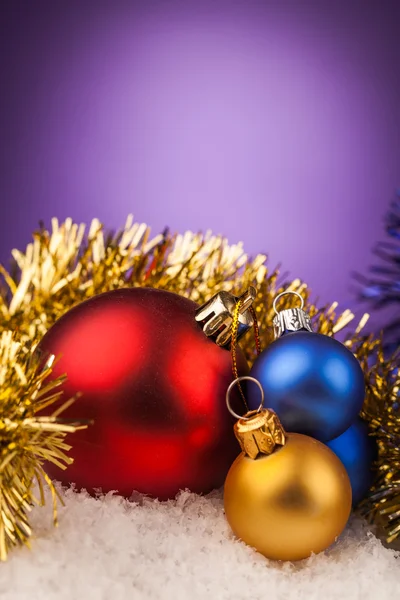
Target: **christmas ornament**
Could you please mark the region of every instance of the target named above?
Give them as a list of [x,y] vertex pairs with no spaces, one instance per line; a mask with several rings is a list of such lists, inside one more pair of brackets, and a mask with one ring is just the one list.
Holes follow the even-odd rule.
[[349,476],[352,488],[353,505],[355,506],[364,499],[373,482],[373,473],[372,466],[377,457],[377,447],[375,439],[369,435],[369,429],[367,423],[359,417],[342,435],[328,442],[327,446],[337,455],[344,465]]
[[[364,374],[359,363],[351,351],[332,337],[312,332],[310,317],[303,311],[304,301],[300,294],[290,291],[278,295],[274,302],[275,317],[274,321],[275,341],[267,347],[255,361],[250,374],[261,383],[270,407],[277,412],[286,430],[309,435],[321,441],[328,441],[340,435],[349,427],[361,410],[365,394]],[[296,294],[301,300],[301,308],[293,308],[277,312],[276,307],[277,300],[286,293]],[[259,401],[252,390],[249,395],[249,405],[251,409],[257,407]]]
[[[54,368],[54,378],[65,373],[64,394],[83,394],[69,412],[95,421],[90,428],[76,434],[71,454],[75,462],[61,477],[63,483],[75,483],[78,488],[114,490],[125,496],[130,496],[134,490],[162,499],[173,498],[180,489],[188,488],[194,492],[203,493],[221,486],[237,449],[230,421],[226,417],[223,400],[226,388],[232,379],[230,353],[207,338],[195,320],[197,306],[194,302],[169,292],[147,288],[115,290],[95,297],[75,307],[60,319],[43,338],[39,348],[60,357]],[[245,359],[240,354],[239,361],[241,373],[248,371]],[[61,474],[49,465],[49,475],[59,479]]]
[[[344,529],[351,511],[351,485],[344,466],[335,454],[325,445],[311,437],[295,433],[285,433],[276,414],[263,408],[264,398],[263,390],[259,382],[251,377],[240,377],[229,386],[226,399],[229,410],[239,419],[235,426],[235,434],[243,451],[232,464],[226,479],[224,491],[224,502],[226,517],[235,535],[269,559],[293,561],[304,559],[329,547]],[[261,403],[258,409],[249,412],[242,418],[231,410],[229,395],[236,382],[247,379],[258,384],[262,395]]]

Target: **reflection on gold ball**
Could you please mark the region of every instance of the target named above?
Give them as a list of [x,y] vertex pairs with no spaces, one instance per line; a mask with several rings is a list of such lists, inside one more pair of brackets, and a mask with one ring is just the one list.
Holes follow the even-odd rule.
[[268,456],[264,455],[254,460],[242,454],[232,464],[225,483],[224,498],[226,517],[235,535],[270,559],[293,561],[303,559],[330,546],[344,529],[350,514],[352,498],[350,481],[342,463],[328,447],[313,438],[299,434],[287,434],[287,441],[285,445]]

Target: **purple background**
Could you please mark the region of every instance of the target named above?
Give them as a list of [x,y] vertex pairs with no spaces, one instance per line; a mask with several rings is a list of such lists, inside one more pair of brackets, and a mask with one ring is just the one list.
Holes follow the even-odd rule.
[[211,230],[227,235],[231,242],[243,240],[249,253],[269,252],[271,265],[279,263],[294,276],[304,278],[322,300],[338,300],[354,307],[350,271],[365,271],[372,260],[371,247],[383,235],[382,218],[400,180],[400,111],[399,2],[310,1],[274,2],[200,0],[124,2],[120,1],[36,2],[9,1],[1,4],[2,88],[0,103],[1,159],[0,194],[7,211],[3,212],[0,256],[5,261],[11,248],[25,246],[39,219],[72,217],[86,223],[95,215],[111,227],[122,225],[128,212],[151,225],[155,233],[168,224],[172,230]]

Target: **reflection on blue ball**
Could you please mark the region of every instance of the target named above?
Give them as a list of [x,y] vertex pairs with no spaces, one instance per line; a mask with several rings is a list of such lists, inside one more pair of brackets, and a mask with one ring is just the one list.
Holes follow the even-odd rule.
[[375,439],[368,435],[368,425],[359,417],[352,426],[341,435],[327,443],[327,446],[335,453],[345,466],[351,482],[353,498],[353,506],[356,506],[366,495],[372,483],[373,479],[372,463],[377,457],[377,447]]
[[[289,432],[295,432],[309,435],[321,441],[328,441],[343,433],[357,417],[361,409],[365,393],[364,377],[360,364],[354,356],[343,344],[332,338],[321,334],[300,331],[283,335],[262,352],[253,365],[250,375],[260,381],[265,393],[265,406],[274,410],[278,415],[285,429]],[[248,385],[248,403],[250,409],[256,409],[260,404],[259,391],[255,385]]]

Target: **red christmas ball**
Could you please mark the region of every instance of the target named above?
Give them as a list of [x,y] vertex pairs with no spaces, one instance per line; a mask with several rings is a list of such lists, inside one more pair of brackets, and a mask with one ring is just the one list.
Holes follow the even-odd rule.
[[[163,499],[173,498],[179,490],[187,488],[198,493],[206,493],[222,485],[229,468],[239,449],[232,430],[232,422],[224,401],[227,386],[233,380],[230,353],[207,338],[194,317],[197,306],[194,302],[173,293],[149,288],[134,288],[107,292],[82,303],[65,314],[45,335],[39,347],[42,352],[55,354],[59,359],[54,368],[52,378],[66,373],[68,379],[64,385],[64,400],[81,391],[81,397],[62,415],[68,418],[94,419],[94,424],[73,434],[69,440],[74,463],[64,472],[52,465],[47,468],[49,475],[65,484],[73,483],[90,491],[100,487],[104,493],[113,490],[128,497],[135,491]],[[239,366],[241,374],[247,373],[247,365],[243,355],[239,353]]]

